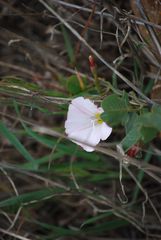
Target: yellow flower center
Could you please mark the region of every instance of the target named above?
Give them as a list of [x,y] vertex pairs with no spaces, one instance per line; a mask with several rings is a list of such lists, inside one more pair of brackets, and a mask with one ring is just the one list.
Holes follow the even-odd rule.
[[102,114],[100,113],[96,113],[95,116],[96,121],[98,124],[102,124],[103,122],[103,121],[100,116]]

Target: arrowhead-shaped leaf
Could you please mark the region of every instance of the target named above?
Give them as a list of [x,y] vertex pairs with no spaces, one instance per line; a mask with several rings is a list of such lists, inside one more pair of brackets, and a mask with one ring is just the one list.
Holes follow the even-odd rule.
[[118,95],[114,94],[105,98],[102,103],[102,108],[104,109],[104,113],[101,116],[102,119],[110,125],[112,125],[112,126],[120,124],[127,116],[130,109],[129,101],[128,100],[126,96],[120,97]]

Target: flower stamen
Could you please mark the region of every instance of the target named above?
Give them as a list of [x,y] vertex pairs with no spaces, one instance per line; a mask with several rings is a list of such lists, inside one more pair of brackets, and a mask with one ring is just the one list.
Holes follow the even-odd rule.
[[97,113],[96,112],[95,117],[97,124],[102,124],[103,122],[103,121],[100,116],[101,114],[102,113]]

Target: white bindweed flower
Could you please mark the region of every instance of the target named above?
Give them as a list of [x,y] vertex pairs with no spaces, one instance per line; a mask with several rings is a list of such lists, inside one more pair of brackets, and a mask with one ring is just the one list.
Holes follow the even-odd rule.
[[88,152],[90,152],[94,151],[94,147],[101,141],[99,140],[106,140],[112,132],[112,128],[107,125],[100,117],[100,116],[103,111],[104,110],[100,107],[98,108],[91,100],[83,98],[84,97],[78,97],[74,99],[73,99],[70,105],[68,110],[67,119],[65,123],[65,131],[69,138],[75,143],[79,145],[85,150]]

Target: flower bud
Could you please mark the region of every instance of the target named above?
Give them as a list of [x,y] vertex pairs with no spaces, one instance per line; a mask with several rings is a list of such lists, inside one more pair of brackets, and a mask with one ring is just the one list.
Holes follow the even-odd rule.
[[130,157],[136,157],[136,156],[138,153],[140,149],[139,145],[136,144],[134,145],[127,151],[127,155]]

